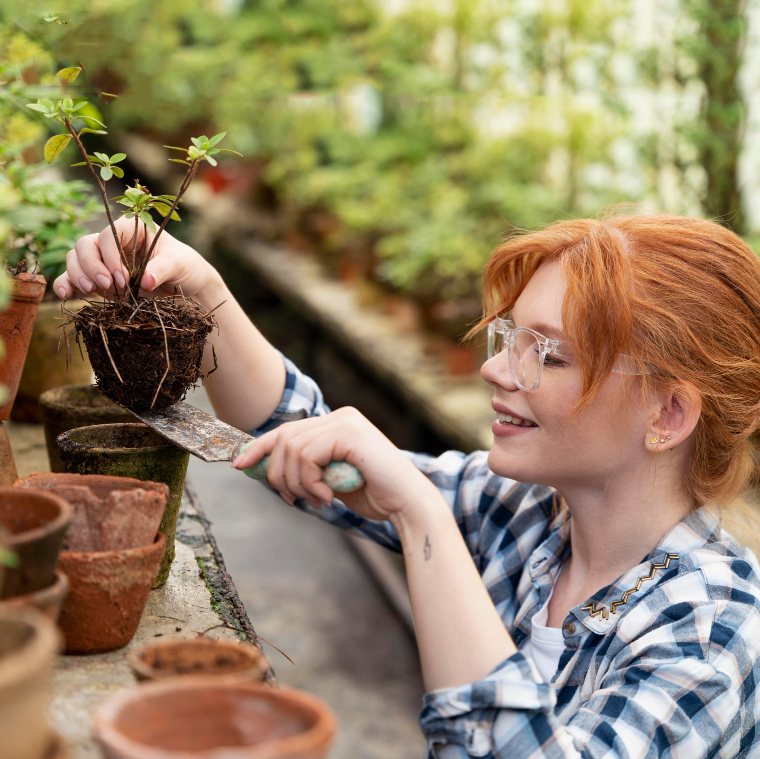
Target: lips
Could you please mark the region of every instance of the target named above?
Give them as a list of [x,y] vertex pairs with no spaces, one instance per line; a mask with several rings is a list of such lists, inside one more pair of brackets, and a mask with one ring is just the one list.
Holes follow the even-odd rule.
[[527,426],[538,426],[535,422],[502,404],[492,401],[491,404],[492,408],[499,414],[500,420],[509,423],[513,421],[519,421]]

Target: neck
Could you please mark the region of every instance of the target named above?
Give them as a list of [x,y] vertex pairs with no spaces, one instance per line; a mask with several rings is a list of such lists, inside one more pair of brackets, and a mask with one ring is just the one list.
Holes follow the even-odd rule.
[[573,518],[570,523],[571,556],[566,569],[573,586],[583,595],[590,595],[610,583],[635,566],[659,543],[663,536],[691,511],[693,506],[680,487],[680,478],[665,478],[661,475],[648,482],[641,481],[641,488],[628,481],[610,481],[600,488],[576,487],[570,485],[559,489]]

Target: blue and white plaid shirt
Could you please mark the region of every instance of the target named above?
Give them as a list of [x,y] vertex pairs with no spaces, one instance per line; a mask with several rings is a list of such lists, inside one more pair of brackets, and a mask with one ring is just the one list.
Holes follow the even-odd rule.
[[[756,729],[760,706],[755,690],[760,682],[760,570],[755,556],[720,528],[718,513],[700,509],[678,523],[640,564],[569,612],[562,629],[566,647],[551,683],[544,683],[533,663],[520,652],[510,656],[481,681],[426,693],[420,720],[428,744],[427,757],[484,757],[503,759],[571,757],[679,758],[760,756]],[[552,518],[553,491],[550,487],[524,484],[495,475],[487,467],[487,452],[464,453],[449,451],[438,457],[410,452],[410,459],[435,483],[453,510],[463,537],[498,612],[518,648],[530,633],[533,614],[546,602],[561,564],[570,551],[560,519]],[[330,413],[316,384],[286,358],[287,378],[283,399],[271,418],[252,434],[260,435],[286,421]],[[402,548],[392,524],[364,519],[337,501],[320,512],[299,501],[300,508],[396,551]]]

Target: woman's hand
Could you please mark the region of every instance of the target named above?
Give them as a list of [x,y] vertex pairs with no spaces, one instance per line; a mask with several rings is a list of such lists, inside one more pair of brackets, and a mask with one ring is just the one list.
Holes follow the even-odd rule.
[[285,423],[252,442],[245,452],[233,460],[233,466],[239,469],[250,467],[266,455],[270,455],[267,476],[268,483],[292,506],[295,497],[300,497],[315,507],[330,503],[334,496],[333,491],[321,480],[323,467],[332,461],[347,461],[360,471],[366,482],[365,487],[354,493],[340,495],[340,499],[353,510],[369,519],[395,521],[411,509],[420,509],[427,505],[446,505],[439,491],[400,450],[356,409],[345,407],[326,415]]
[[[54,290],[62,299],[72,297],[75,290],[87,294],[96,291],[110,295],[114,293],[114,282],[122,292],[128,279],[128,273],[121,260],[110,226],[98,233],[81,237],[66,257],[67,271],[54,281]],[[207,261],[196,251],[163,231],[141,281],[141,295],[161,296],[174,294],[174,288],[178,286],[186,296],[197,296],[212,280],[219,279],[219,275]],[[129,257],[133,248],[135,226],[133,221],[123,218],[114,222],[124,251]],[[144,239],[144,229],[141,223],[137,231],[136,254],[136,265],[140,262]],[[155,235],[148,230],[148,249]]]

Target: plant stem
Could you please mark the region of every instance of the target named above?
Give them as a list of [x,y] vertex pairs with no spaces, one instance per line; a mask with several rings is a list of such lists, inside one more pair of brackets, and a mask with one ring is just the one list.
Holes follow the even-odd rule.
[[133,246],[132,250],[130,263],[130,267],[127,271],[131,274],[134,268],[136,253],[137,242],[137,238],[139,223],[139,216],[135,214],[135,225],[133,239]]
[[71,124],[70,120],[67,117],[64,121],[66,127],[72,136],[78,146],[93,177],[101,193],[106,213],[122,262],[128,270],[128,263],[121,242],[119,235],[115,227],[114,221],[111,213],[110,206],[105,187],[105,184],[96,173],[91,163],[87,152]]
[[[167,225],[172,215],[175,211],[180,201],[182,196],[189,186],[196,174],[200,159],[195,159],[190,166],[172,205],[170,210],[164,218],[155,235],[147,254],[144,254],[133,286],[136,293],[139,289],[141,280],[159,237]],[[147,240],[147,228],[146,230],[146,242]]]

